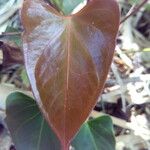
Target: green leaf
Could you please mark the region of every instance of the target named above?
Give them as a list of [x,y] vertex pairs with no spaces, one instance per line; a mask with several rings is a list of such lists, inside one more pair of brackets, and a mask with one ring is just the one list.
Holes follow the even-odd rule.
[[53,3],[55,6],[56,4],[56,7],[66,15],[71,13],[75,8],[77,6],[81,3],[85,1],[83,0],[50,0],[52,4]]
[[103,116],[96,119],[89,121],[83,125],[78,134],[74,140],[72,144],[75,149],[78,150],[85,150],[83,149],[90,150],[115,150],[115,138],[113,132],[113,126],[111,118],[108,116]]
[[30,97],[18,92],[12,94],[10,94],[7,99],[6,106],[6,113],[7,115],[6,120],[8,127],[10,131],[17,150],[60,150],[60,145],[58,140],[51,129],[49,127],[45,121],[37,106],[35,101]]
[[23,83],[25,85],[28,87],[29,87],[30,83],[26,72],[25,68],[23,68],[20,75]]
[[[21,35],[11,35],[10,37],[9,35],[7,39],[14,42],[18,47],[21,47]],[[15,33],[19,32],[18,33],[20,32],[19,29],[14,28],[10,26],[7,27],[5,32],[17,32]]]
[[[49,127],[39,110],[39,109],[34,100],[30,97],[21,93],[17,92],[14,93],[9,95],[7,99],[7,105],[6,112],[7,116],[6,120],[8,127],[9,128],[15,144],[17,150],[60,150],[60,145],[58,140],[51,129]],[[107,116],[103,116],[93,120],[89,121],[82,126],[79,132],[75,138],[72,144],[75,149],[76,150],[115,150],[115,139],[113,133],[113,128],[111,119]]]

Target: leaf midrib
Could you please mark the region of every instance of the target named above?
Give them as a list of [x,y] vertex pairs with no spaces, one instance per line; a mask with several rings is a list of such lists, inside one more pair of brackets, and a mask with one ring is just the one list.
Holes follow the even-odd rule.
[[63,145],[65,146],[67,144],[66,141],[66,125],[65,127],[66,123],[66,110],[68,98],[69,94],[68,96],[69,85],[69,81],[70,69],[70,50],[71,46],[70,42],[71,34],[71,21],[69,17],[66,23],[66,27],[67,31],[66,35],[65,39],[66,37],[66,45],[67,57],[66,62],[67,60],[66,73],[66,84],[64,85],[65,87],[65,92],[64,107],[64,138]]

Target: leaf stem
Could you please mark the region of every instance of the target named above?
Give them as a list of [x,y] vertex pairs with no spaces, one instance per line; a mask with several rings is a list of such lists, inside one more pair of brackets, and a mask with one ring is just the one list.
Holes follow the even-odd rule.
[[68,144],[62,144],[62,150],[69,150],[70,144],[66,143]]

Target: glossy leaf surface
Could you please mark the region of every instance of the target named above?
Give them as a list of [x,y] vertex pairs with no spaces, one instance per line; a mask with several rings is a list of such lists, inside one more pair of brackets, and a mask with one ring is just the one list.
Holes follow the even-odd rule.
[[[6,121],[11,133],[16,149],[21,150],[60,150],[60,145],[58,140],[40,112],[40,111],[34,100],[30,97],[26,95],[22,94],[24,93],[15,92],[15,93],[9,95],[6,102],[7,102],[6,113],[7,114]],[[89,121],[85,123],[84,124],[75,138],[72,143],[72,145],[75,149],[76,150],[115,150],[115,139],[113,133],[113,128],[111,119],[107,116],[103,116]]]
[[23,44],[25,63],[27,71],[32,87],[35,96],[40,108],[49,124],[53,129],[59,138],[65,150],[68,146],[68,145],[73,137],[79,129],[81,125],[85,120],[96,103],[98,97],[101,92],[106,79],[113,55],[115,46],[115,40],[118,29],[119,21],[119,11],[117,3],[113,0],[94,0],[88,3],[81,11],[74,15],[65,17],[61,15],[57,12],[43,0],[25,0],[22,10],[22,20],[25,31],[23,38]]

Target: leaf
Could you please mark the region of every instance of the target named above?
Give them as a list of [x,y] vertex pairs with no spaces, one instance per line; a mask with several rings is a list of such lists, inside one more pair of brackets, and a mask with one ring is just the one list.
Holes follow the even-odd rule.
[[58,139],[45,121],[37,106],[35,101],[30,97],[27,96],[22,93],[17,92],[9,95],[6,102],[6,113],[7,115],[6,120],[8,127],[10,131],[17,150],[60,150],[60,145]]
[[21,77],[23,84],[27,87],[31,86],[30,85],[29,81],[25,68],[23,66],[20,76]]
[[97,118],[90,121],[89,121],[83,125],[75,139],[74,139],[72,144],[75,149],[78,150],[85,150],[83,149],[90,150],[115,150],[115,138],[113,132],[113,126],[111,118],[108,116],[104,116]]
[[[28,96],[23,94],[23,93],[16,92],[14,93],[9,95],[7,99],[6,120],[7,124],[9,128],[15,144],[16,149],[21,150],[60,150],[60,145],[58,140],[51,129],[48,125],[46,121],[44,119],[38,107],[35,102],[32,98]],[[84,123],[79,132],[73,141],[72,144],[75,149],[76,150],[115,150],[115,139],[113,133],[113,128],[111,119],[107,116],[104,116],[97,118]],[[43,127],[41,126],[43,123]],[[41,135],[41,137],[38,136]]]
[[59,10],[63,12],[65,14],[69,14],[74,10],[76,6],[83,2],[85,0],[49,0],[54,4],[55,4],[58,9],[59,7]]
[[[22,43],[21,42],[21,34],[19,35],[17,35],[5,36],[5,40],[6,39],[13,42],[19,47],[21,47]],[[9,33],[13,32],[17,32],[16,33],[18,32],[19,34],[20,30],[19,29],[9,26],[7,27],[5,32],[9,32],[7,33],[11,32]]]
[[[6,71],[14,66],[19,65],[17,64],[21,64],[25,63],[23,61],[23,54],[21,50],[21,35],[7,35],[5,36],[1,35],[0,40],[0,48],[2,51],[3,56],[2,61],[2,65],[0,65],[0,70],[2,71]],[[5,32],[9,33],[10,32],[17,32],[15,33],[19,32],[19,30],[10,26],[8,27],[7,28]]]
[[119,22],[119,11],[117,3],[113,0],[94,0],[88,3],[81,11],[74,15],[68,16],[62,16],[44,1],[42,0],[25,0],[23,6],[21,16],[23,25],[25,29],[23,37],[23,44],[25,63],[31,85],[38,104],[46,119],[58,136],[64,150],[68,149],[71,140],[79,129],[81,125],[86,119],[94,106],[102,90],[107,76],[114,52],[116,35],[118,30]]
[[23,64],[23,54],[19,47],[18,47],[12,43],[8,42],[10,43],[7,43],[0,41],[0,49],[2,50],[3,54],[3,58],[1,68],[1,70],[5,70],[12,67],[13,65],[22,64]]

